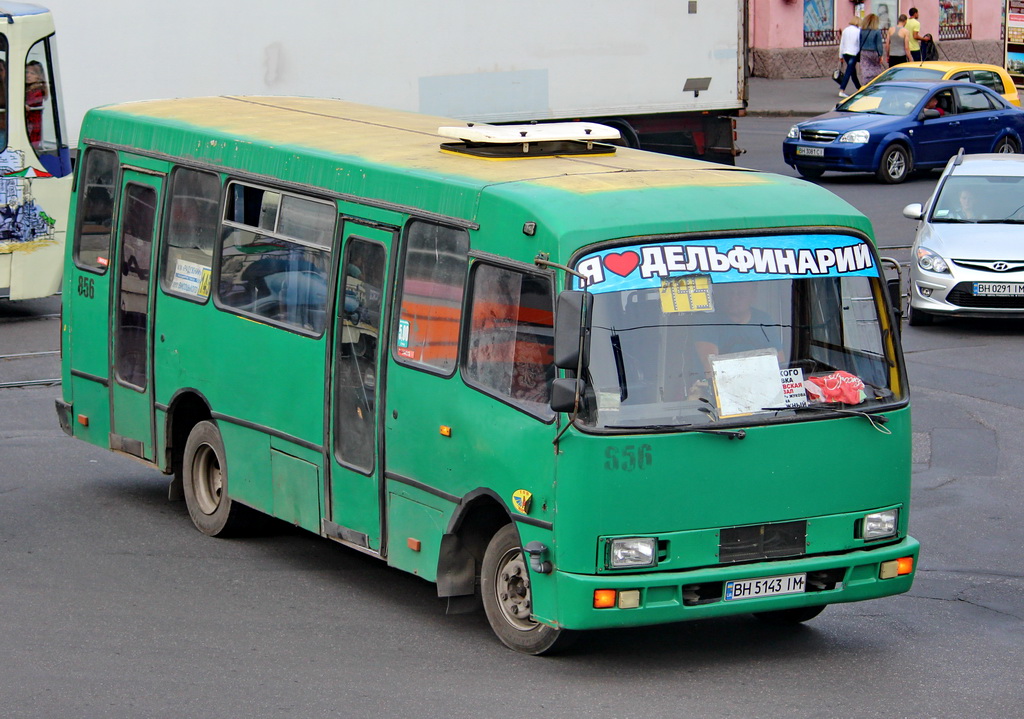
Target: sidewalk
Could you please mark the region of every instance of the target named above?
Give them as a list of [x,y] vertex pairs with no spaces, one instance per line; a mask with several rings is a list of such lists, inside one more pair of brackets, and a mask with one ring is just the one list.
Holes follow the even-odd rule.
[[[770,80],[765,78],[752,77],[747,80],[749,101],[747,116],[776,117],[808,117],[824,113],[834,108],[839,101],[838,86],[830,77],[819,78]],[[846,89],[852,93],[855,89],[852,84]]]

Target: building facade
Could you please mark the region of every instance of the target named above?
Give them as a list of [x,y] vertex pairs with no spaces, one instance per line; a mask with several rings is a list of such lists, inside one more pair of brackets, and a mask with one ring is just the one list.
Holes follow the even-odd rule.
[[860,18],[871,12],[877,14],[883,27],[895,24],[900,14],[906,14],[911,7],[918,8],[922,34],[929,33],[938,41],[939,58],[945,60],[980,62],[1001,65],[1005,64],[1004,28],[1005,0],[868,0],[861,2],[846,0],[749,0],[749,59],[751,76],[774,78],[828,77],[839,64],[838,42],[840,33],[854,16]]

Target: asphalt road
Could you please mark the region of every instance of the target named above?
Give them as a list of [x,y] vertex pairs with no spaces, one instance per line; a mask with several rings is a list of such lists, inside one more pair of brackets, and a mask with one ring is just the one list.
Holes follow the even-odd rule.
[[[63,436],[52,406],[60,387],[35,385],[0,390],[0,717],[506,717],[960,717],[1019,717],[1023,701],[1024,586],[1020,548],[1024,545],[1024,461],[1021,339],[1024,323],[972,321],[904,329],[915,416],[914,489],[910,532],[924,543],[917,580],[909,594],[865,603],[832,606],[808,625],[791,630],[772,628],[746,617],[585,635],[569,653],[547,659],[512,654],[493,638],[482,615],[446,616],[432,585],[314,536],[274,522],[261,536],[238,540],[212,540],[193,530],[183,504],[166,501],[166,478],[144,466]],[[865,177],[826,175],[821,182],[872,217],[883,245],[907,245],[914,225],[898,214],[903,204],[925,198],[935,177],[888,189]],[[0,305],[0,356],[57,349],[56,300]],[[747,118],[740,126],[744,165],[794,174],[781,163],[780,136],[789,121]],[[55,377],[55,355],[0,359],[0,383]],[[872,461],[852,447],[813,448],[826,462]]]

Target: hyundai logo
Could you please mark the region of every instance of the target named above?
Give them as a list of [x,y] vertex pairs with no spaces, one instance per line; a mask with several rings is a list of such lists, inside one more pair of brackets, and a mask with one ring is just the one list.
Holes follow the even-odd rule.
[[998,272],[1002,272],[1006,271],[1010,269],[1010,265],[1006,262],[999,261],[992,264],[992,269]]

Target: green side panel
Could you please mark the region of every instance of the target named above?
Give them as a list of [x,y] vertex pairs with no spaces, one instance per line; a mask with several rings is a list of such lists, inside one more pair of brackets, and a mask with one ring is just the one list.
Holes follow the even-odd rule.
[[430,581],[436,581],[436,573],[441,537],[446,527],[446,518],[442,512],[434,508],[395,493],[388,493],[388,564],[422,577]]
[[[109,403],[109,389],[100,383],[77,377],[72,377],[71,382],[65,384],[65,388],[71,388],[70,394],[75,398],[72,404],[71,425],[74,436],[88,442],[105,448],[109,447],[110,420]],[[87,418],[88,425],[81,425],[78,420],[79,415]],[[65,398],[69,397],[69,392],[65,389]]]
[[[512,515],[512,495],[516,490],[524,489],[534,494],[529,517],[548,522],[554,521],[555,511],[553,488],[555,427],[464,385],[459,376],[447,379],[392,363],[388,375],[388,394],[385,414],[387,470],[459,497],[479,488],[487,488],[493,491]],[[441,427],[451,428],[450,437],[442,434]]]
[[319,468],[315,465],[271,448],[270,455],[273,489],[273,515],[310,531],[319,533],[320,529],[321,508],[320,499],[322,495]]
[[270,455],[270,437],[266,433],[219,420],[217,424],[224,442],[228,466],[228,493],[234,499],[267,514],[273,514],[274,500]]

